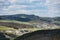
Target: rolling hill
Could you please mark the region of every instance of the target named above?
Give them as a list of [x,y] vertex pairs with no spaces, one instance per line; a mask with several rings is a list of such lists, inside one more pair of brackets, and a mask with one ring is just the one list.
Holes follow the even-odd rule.
[[49,17],[40,17],[35,15],[31,15],[21,14],[16,14],[14,15],[4,15],[0,16],[0,20],[13,20],[25,22],[34,21],[41,21],[50,22],[59,21],[60,23],[60,17],[51,17],[53,18]]
[[15,39],[15,37],[17,37],[27,33],[33,32],[39,30],[49,30],[56,29],[60,29],[60,18],[59,20],[60,17],[52,17],[54,18],[48,17],[40,17],[35,15],[31,15],[21,14],[17,14],[15,15],[0,15],[0,32],[4,33],[7,38],[11,39]]

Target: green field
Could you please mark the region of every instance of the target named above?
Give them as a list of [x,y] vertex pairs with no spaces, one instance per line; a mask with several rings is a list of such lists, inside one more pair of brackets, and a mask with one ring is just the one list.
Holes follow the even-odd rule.
[[9,22],[18,23],[23,24],[32,25],[32,24],[28,22],[24,22],[12,20],[0,20],[0,22]]
[[4,26],[0,26],[0,31],[9,30],[15,29],[13,28],[12,28]]

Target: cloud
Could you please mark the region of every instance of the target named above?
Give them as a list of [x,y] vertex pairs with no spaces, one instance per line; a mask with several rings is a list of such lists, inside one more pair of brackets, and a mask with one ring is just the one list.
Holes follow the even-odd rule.
[[60,16],[60,0],[46,0],[45,6],[46,5],[48,9],[47,13],[48,11],[47,15],[48,14],[53,17],[54,16]]
[[0,0],[0,10],[4,9],[5,8],[6,8],[11,5],[10,1],[6,0]]
[[[1,11],[0,9],[0,15],[4,15],[9,14],[7,15],[18,14],[32,14],[44,17],[44,16],[47,17],[51,17],[60,16],[60,0],[7,0],[9,1],[5,0],[4,2],[4,0],[1,2],[0,0],[0,7]],[[1,7],[2,7],[2,8],[1,9]]]

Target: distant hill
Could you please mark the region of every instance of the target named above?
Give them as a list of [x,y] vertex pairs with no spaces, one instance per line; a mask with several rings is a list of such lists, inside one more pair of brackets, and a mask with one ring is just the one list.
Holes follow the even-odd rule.
[[32,21],[38,22],[36,21],[40,22],[39,21],[51,23],[58,25],[60,25],[60,17],[52,17],[54,18],[46,17],[40,17],[35,15],[31,15],[21,14],[17,14],[15,15],[8,15],[0,16],[0,20],[13,20],[25,22],[32,22],[30,21],[34,22]]
[[43,21],[50,22],[53,20],[56,21],[60,21],[60,18],[59,20],[60,17],[53,17],[55,18],[45,17],[40,17],[35,15],[31,15],[21,14],[18,14],[14,15],[6,15],[0,16],[0,20],[13,20],[24,21],[28,21],[35,20],[39,20]]
[[31,19],[27,16],[29,15],[22,14],[24,15],[21,14],[19,15],[10,15],[0,16],[0,20],[13,20],[26,22],[31,21]]

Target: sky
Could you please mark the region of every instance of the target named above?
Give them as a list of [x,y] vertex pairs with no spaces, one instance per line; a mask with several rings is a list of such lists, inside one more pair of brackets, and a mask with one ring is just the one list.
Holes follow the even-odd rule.
[[53,17],[60,16],[60,0],[0,0],[0,15],[7,15],[20,14],[24,14],[33,15],[31,14],[36,15],[42,17]]

